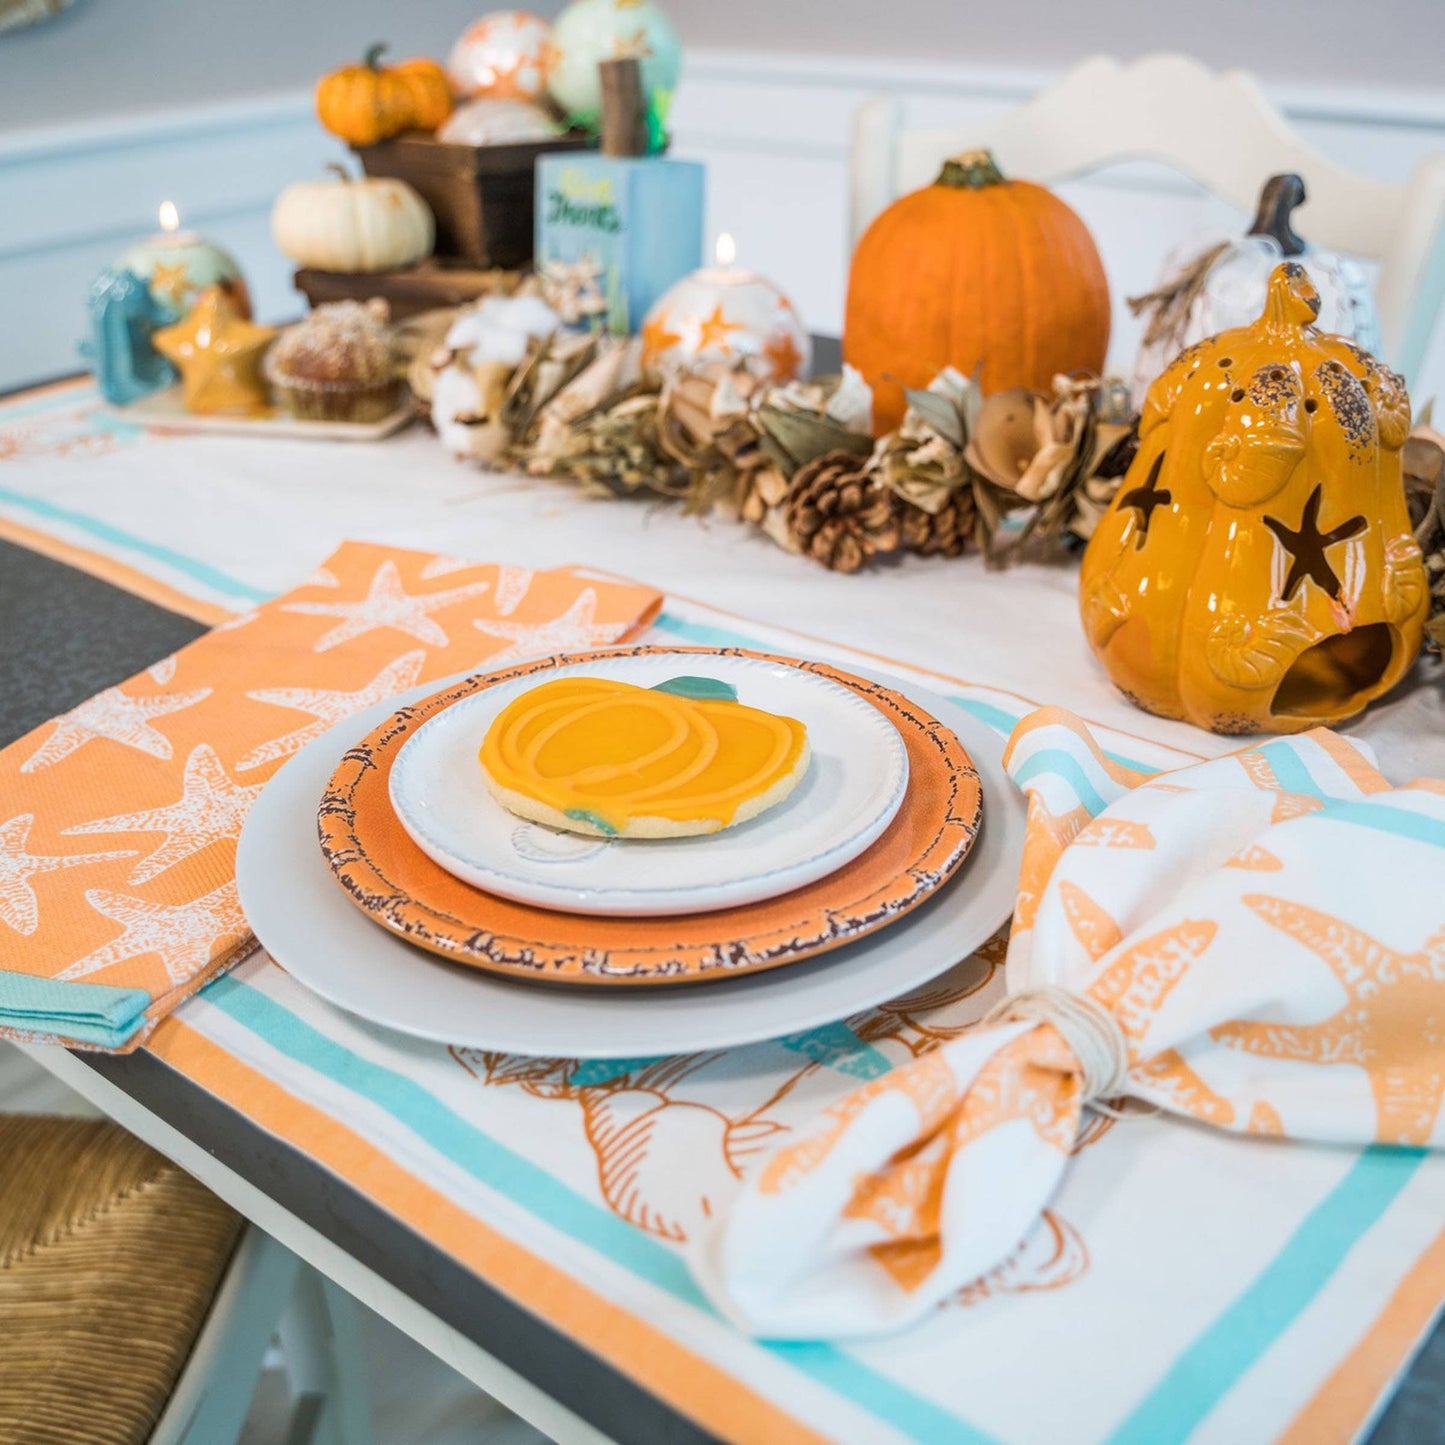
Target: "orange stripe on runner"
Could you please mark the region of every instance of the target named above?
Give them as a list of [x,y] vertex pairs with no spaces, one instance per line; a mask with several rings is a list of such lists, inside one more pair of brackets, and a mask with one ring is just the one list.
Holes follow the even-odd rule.
[[709,1431],[737,1441],[768,1441],[770,1445],[824,1445],[826,1439],[748,1388],[736,1378],[498,1232],[416,1178],[357,1133],[279,1087],[174,1016],[161,1024],[146,1046],[153,1054],[245,1115],[252,1122],[294,1145],[493,1285]]
[[1280,1437],[1277,1445],[1314,1445],[1323,1440],[1354,1438],[1436,1317],[1445,1291],[1445,1232],[1441,1233],[1420,1257],[1366,1333],[1332,1373]]
[[169,610],[212,626],[236,615],[223,607],[190,596],[127,564],[0,516],[0,536],[18,545],[69,565]]
[[1305,734],[1326,752],[1365,794],[1389,790],[1391,785],[1385,777],[1369,763],[1359,750],[1346,739],[1327,729],[1317,729]]

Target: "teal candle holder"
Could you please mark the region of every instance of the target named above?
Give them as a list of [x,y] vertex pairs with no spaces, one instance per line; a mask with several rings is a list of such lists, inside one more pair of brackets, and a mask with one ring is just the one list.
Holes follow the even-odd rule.
[[82,354],[91,364],[100,394],[113,405],[125,405],[174,382],[179,373],[154,347],[150,337],[157,328],[174,323],[178,315],[155,297],[146,281],[128,269],[102,272],[91,288],[88,299],[92,335],[79,346]]

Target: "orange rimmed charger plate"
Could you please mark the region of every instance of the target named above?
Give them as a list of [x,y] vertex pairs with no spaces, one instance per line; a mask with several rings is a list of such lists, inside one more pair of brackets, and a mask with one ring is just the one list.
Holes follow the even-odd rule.
[[[327,785],[318,814],[319,845],[334,875],[355,905],[382,927],[435,954],[494,973],[517,978],[596,986],[688,983],[756,972],[807,958],[863,937],[898,919],[936,891],[963,862],[977,834],[983,806],[979,775],[952,730],[897,692],[829,666],[750,650],[638,647],[560,655],[474,678],[398,712],[348,751]],[[443,709],[490,687],[573,663],[660,654],[751,657],[812,673],[847,687],[884,715],[903,737],[911,770],[904,803],[883,837],[852,862],[820,881],[770,900],[718,912],[651,919],[591,916],[550,911],[491,895],[452,876],[415,847],[396,816],[389,795],[389,771],[409,736]]]

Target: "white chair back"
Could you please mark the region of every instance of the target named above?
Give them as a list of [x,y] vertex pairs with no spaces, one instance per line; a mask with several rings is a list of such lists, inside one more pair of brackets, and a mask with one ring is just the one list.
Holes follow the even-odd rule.
[[864,103],[855,114],[850,173],[851,240],[854,245],[868,224],[893,198],[934,180],[943,158],[967,148],[989,147],[1005,172],[1052,185],[1122,161],[1153,160],[1174,167],[1248,215],[1265,177],[1295,171],[1305,178],[1309,196],[1300,227],[1316,245],[1378,262],[1376,293],[1385,358],[1412,381],[1419,369],[1445,295],[1445,154],[1424,158],[1405,185],[1390,184],[1343,169],[1304,143],[1243,70],[1217,74],[1184,56],[1159,54],[1126,64],[1103,56],[1084,61],[1024,106],[968,131],[906,130],[902,102],[888,97]]

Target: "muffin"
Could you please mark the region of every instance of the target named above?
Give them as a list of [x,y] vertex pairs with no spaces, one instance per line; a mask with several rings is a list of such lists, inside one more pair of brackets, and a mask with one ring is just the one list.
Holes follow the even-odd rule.
[[366,422],[381,420],[400,405],[402,383],[394,372],[385,300],[365,302],[344,301],[317,306],[304,321],[284,331],[265,359],[265,374],[281,402],[295,417],[308,420]]

